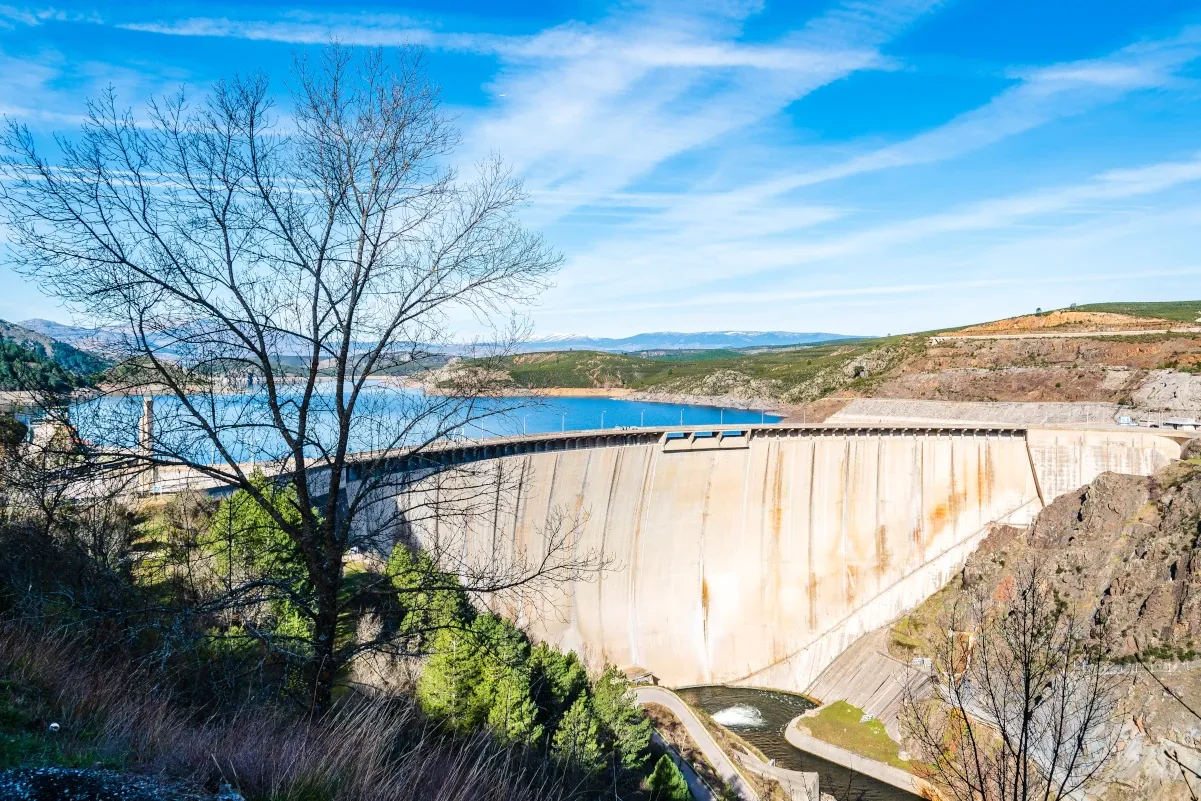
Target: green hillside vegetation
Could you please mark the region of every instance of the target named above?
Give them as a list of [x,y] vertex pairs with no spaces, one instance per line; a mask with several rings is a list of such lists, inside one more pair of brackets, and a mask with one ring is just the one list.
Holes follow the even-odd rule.
[[0,320],[0,341],[6,341],[17,345],[45,360],[53,361],[70,373],[82,377],[94,376],[108,367],[110,362],[94,354],[84,351],[64,342],[56,340],[15,324]]
[[84,383],[81,377],[70,372],[59,364],[14,343],[0,339],[0,391],[28,391],[62,393],[67,392]]
[[1088,304],[1076,306],[1075,311],[1116,313],[1140,317],[1154,318],[1193,323],[1201,316],[1201,300],[1189,301],[1145,302],[1121,302]]
[[[532,642],[517,626],[476,606],[453,575],[442,573],[425,552],[398,544],[385,565],[355,565],[342,591],[348,597],[339,637],[349,644],[368,617],[395,632],[397,649],[422,664],[415,687],[389,699],[357,694],[348,675],[337,713],[310,728],[305,719],[297,651],[307,648],[311,624],[287,592],[248,597],[231,619],[211,612],[211,577],[256,576],[263,586],[290,586],[306,593],[301,555],[274,517],[296,518],[297,494],[259,475],[253,482],[273,511],[240,490],[218,504],[204,496],[178,495],[160,506],[117,510],[111,567],[95,564],[79,550],[37,537],[10,523],[0,525],[0,698],[0,769],[90,766],[191,779],[220,770],[235,776],[247,801],[468,797],[419,791],[451,779],[409,767],[455,765],[474,782],[509,781],[528,790],[487,794],[517,801],[676,798],[672,775],[652,780],[651,727],[623,673],[613,666],[591,674],[575,653]],[[159,664],[165,665],[150,694],[136,664]],[[48,626],[44,633],[25,623],[34,598]],[[189,609],[179,630],[167,631],[172,609]],[[121,615],[97,624],[90,603]],[[63,720],[61,733],[47,733],[47,720]],[[78,602],[80,580],[94,596]]]
[[577,351],[524,354],[488,363],[489,368],[502,370],[516,388],[624,388],[649,391],[719,395],[752,388],[756,396],[778,398],[787,402],[813,400],[843,388],[860,388],[868,385],[905,355],[924,347],[924,337],[905,336],[822,344],[813,346],[752,353],[720,351],[697,354],[683,353],[646,358],[640,355]]

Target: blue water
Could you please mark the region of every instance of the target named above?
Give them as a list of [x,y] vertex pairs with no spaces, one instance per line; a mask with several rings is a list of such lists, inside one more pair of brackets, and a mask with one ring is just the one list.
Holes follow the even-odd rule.
[[[385,383],[372,384],[361,398],[349,439],[351,451],[375,450],[437,439],[469,439],[581,430],[692,425],[742,424],[779,421],[779,416],[753,411],[706,406],[670,404],[591,397],[512,397],[465,400],[433,395]],[[237,461],[275,459],[288,452],[271,417],[270,408],[262,391],[193,396],[190,409],[174,396],[154,397],[155,440],[162,451],[195,460],[217,462],[221,458],[204,424],[213,424],[226,451]],[[105,397],[74,406],[70,412],[84,439],[107,446],[131,447],[137,443],[142,397]],[[312,456],[333,449],[336,443],[333,385],[325,383],[313,401],[305,450]],[[295,430],[298,419],[294,409],[302,400],[298,389],[287,389],[283,413],[290,430]]]

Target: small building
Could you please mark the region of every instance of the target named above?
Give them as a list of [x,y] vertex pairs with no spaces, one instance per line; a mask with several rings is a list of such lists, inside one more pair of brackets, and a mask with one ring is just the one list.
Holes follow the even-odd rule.
[[633,685],[657,685],[658,681],[657,677],[647,669],[637,666],[632,666],[621,669],[629,683]]

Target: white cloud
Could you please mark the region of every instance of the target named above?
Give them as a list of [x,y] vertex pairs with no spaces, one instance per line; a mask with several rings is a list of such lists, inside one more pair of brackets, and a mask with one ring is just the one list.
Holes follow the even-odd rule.
[[[1133,274],[1117,266],[1145,239],[1162,245],[1201,239],[1187,236],[1196,226],[1171,215],[1197,216],[1195,206],[1168,211],[1130,204],[1131,200],[1145,201],[1172,190],[1189,189],[1201,180],[1201,156],[1103,172],[1081,183],[982,200],[951,211],[908,217],[882,224],[850,226],[848,232],[823,235],[821,226],[849,221],[834,209],[770,203],[753,210],[738,209],[727,226],[716,213],[706,225],[703,199],[667,213],[679,228],[628,230],[592,250],[572,256],[567,280],[542,313],[546,319],[605,319],[613,308],[640,315],[666,310],[685,315],[727,314],[760,303],[772,326],[787,326],[788,309],[798,302],[854,297],[926,293],[995,286],[1020,287],[1023,282],[1069,284],[1114,275],[1113,281]],[[760,230],[737,231],[738,219],[757,219]],[[1171,264],[1180,254],[1164,252],[1146,262]],[[966,273],[969,277],[933,280],[929,278]],[[1007,278],[978,277],[996,270]],[[1154,272],[1139,262],[1139,273]],[[1108,272],[1097,267],[1107,259]]]

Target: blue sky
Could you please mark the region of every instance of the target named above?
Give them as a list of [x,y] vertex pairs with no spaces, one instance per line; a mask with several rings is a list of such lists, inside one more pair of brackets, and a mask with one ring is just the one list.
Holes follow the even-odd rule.
[[[555,286],[532,312],[537,332],[620,336],[648,330],[778,329],[880,334],[933,328],[1094,301],[1196,299],[1201,290],[1201,6],[1163,0],[1088,2],[1060,0],[856,0],[852,2],[431,2],[377,4],[217,2],[0,6],[0,110],[48,134],[74,128],[85,97],[111,84],[130,106],[185,84],[199,89],[232,71],[264,70],[283,77],[294,52],[336,37],[351,45],[421,44],[464,135],[463,164],[496,150],[521,174],[534,201],[526,216],[566,257]],[[69,318],[64,310],[0,265],[0,318]]]

